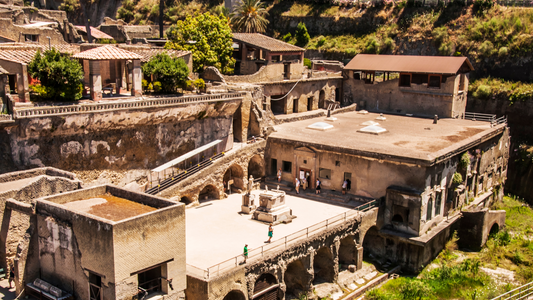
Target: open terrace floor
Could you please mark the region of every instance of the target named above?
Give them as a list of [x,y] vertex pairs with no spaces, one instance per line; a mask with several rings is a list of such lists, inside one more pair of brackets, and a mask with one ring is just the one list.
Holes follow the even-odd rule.
[[[203,202],[199,207],[186,209],[186,240],[187,264],[204,270],[243,253],[244,244],[248,244],[249,249],[255,249],[267,245],[268,224],[251,219],[251,215],[240,214],[242,198],[240,194],[232,194],[226,199]],[[287,236],[311,226],[351,210],[350,208],[302,198],[286,194],[286,204],[291,208],[293,213],[297,218],[288,224],[278,224],[273,227],[273,243]],[[256,190],[252,193],[257,194],[256,200],[260,191]]]

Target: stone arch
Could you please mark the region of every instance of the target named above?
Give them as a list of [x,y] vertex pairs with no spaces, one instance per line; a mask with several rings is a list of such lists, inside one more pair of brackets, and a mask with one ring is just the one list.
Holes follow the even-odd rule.
[[399,224],[399,225],[403,224],[403,217],[399,214],[397,214],[392,217],[392,222],[395,223]]
[[242,291],[238,290],[232,290],[222,299],[225,300],[246,300],[246,298]]
[[496,222],[491,225],[490,230],[488,236],[491,236],[498,233],[500,228],[499,224]]
[[322,88],[322,90],[320,90],[319,95],[318,107],[321,108],[325,108],[325,92]]
[[[198,199],[199,202],[211,200],[220,199],[220,194],[218,190],[214,185],[210,184],[208,184],[201,190],[199,194]],[[207,200],[206,198],[207,196]]]
[[224,175],[223,180],[226,184],[225,187],[227,187],[228,182],[233,179],[233,183],[231,185],[232,192],[234,189],[236,193],[238,189],[242,190],[240,191],[245,190],[244,185],[244,173],[243,169],[240,165],[236,164],[232,164],[227,170]]
[[379,234],[379,232],[376,226],[371,226],[373,227],[369,228],[363,238],[363,243],[362,243],[364,251],[363,253],[364,257],[372,259],[372,258],[377,259],[385,255],[385,240]]
[[262,156],[258,154],[255,154],[250,160],[248,164],[248,176],[251,175],[256,179],[265,176],[265,162]]
[[194,201],[191,196],[187,195],[183,195],[182,197],[181,195],[179,202],[181,202],[187,205],[193,203]]
[[264,273],[256,280],[254,286],[253,295],[258,295],[253,300],[269,300],[280,299],[280,290],[278,282],[275,276],[269,273]]
[[342,264],[350,265],[352,264],[356,264],[357,254],[357,249],[354,237],[353,235],[350,235],[340,240],[340,245],[338,254],[339,256],[339,263]]
[[333,255],[331,249],[328,247],[323,247],[318,250],[314,256],[313,260],[314,276],[313,284],[316,284],[326,282],[333,282],[335,278],[335,271],[334,269],[335,265],[333,259]]
[[287,295],[291,295],[298,298],[300,294],[307,292],[306,289],[308,278],[308,274],[303,262],[299,259],[294,261],[287,265],[287,268],[284,275],[284,282],[286,286],[286,299],[292,299]]

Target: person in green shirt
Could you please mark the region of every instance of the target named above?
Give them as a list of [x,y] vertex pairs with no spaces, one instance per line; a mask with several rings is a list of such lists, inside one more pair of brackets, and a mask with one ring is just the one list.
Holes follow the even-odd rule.
[[244,258],[244,262],[245,264],[248,257],[248,246],[249,245],[245,244],[243,254]]

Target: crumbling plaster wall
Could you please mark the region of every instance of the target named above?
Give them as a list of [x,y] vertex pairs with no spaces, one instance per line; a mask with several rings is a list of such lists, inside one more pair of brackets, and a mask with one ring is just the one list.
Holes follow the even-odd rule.
[[[277,99],[289,93],[283,100],[275,100],[284,103],[283,114],[289,114],[296,112],[304,112],[308,111],[308,98],[312,98],[312,110],[315,110],[319,108],[327,108],[327,104],[332,103],[336,101],[336,90],[337,88],[341,89],[342,85],[341,77],[335,78],[316,78],[303,80],[297,83],[297,81],[265,83],[263,84],[266,106],[270,111],[276,104],[274,104],[272,98]],[[294,106],[295,99],[297,99],[298,106],[295,111]],[[325,103],[320,103],[320,99]],[[321,92],[323,98],[321,99]]]
[[[284,68],[285,64],[282,62],[278,63],[271,63],[261,66],[257,71],[252,74],[248,75],[241,75],[225,76],[225,80],[229,83],[261,83],[277,81],[282,81],[286,79],[295,80],[303,78],[306,73],[307,68],[303,64],[303,62],[290,62],[290,75],[287,77],[285,77],[284,72]],[[256,69],[256,63],[253,61],[248,61],[244,62],[241,62],[241,69],[243,66],[245,67]]]
[[[73,173],[47,167],[11,173],[0,175],[0,183],[11,185],[11,189],[4,190],[0,195],[0,209],[1,221],[0,242],[2,246],[0,250],[0,266],[4,268],[11,262],[15,262],[15,285],[19,294],[24,288],[23,284],[27,276],[32,277],[38,268],[38,262],[32,258],[33,252],[38,252],[35,232],[36,220],[32,215],[32,207],[35,199],[41,197],[63,192],[79,189],[81,185],[80,181],[76,179]],[[13,184],[14,181],[20,182]]]
[[360,246],[361,236],[369,228],[376,225],[378,209],[374,208],[351,220],[305,239],[286,249],[268,254],[264,259],[257,261],[253,260],[232,272],[207,280],[189,277],[188,282],[193,282],[194,286],[188,286],[188,295],[204,295],[202,299],[215,300],[221,300],[232,290],[239,290],[243,292],[247,299],[252,299],[255,283],[261,274],[268,273],[274,275],[280,285],[279,299],[284,299],[287,291],[286,276],[287,266],[297,261],[301,262],[305,269],[306,275],[298,280],[305,284],[303,292],[312,295],[314,274],[314,261],[317,251],[326,247],[334,259],[330,269],[334,274],[334,281],[338,277],[338,270],[340,241],[345,238],[350,238],[355,241],[354,246],[355,260],[358,268],[362,268],[362,254],[363,250]]
[[146,169],[159,165],[209,142],[230,136],[233,114],[240,104],[241,99],[221,102],[203,102],[167,108],[139,109],[97,112],[93,113],[18,119],[15,125],[0,127],[8,133],[10,141],[8,150],[2,151],[10,153],[12,163],[20,169],[47,165],[69,170],[100,169],[132,169],[137,168]]

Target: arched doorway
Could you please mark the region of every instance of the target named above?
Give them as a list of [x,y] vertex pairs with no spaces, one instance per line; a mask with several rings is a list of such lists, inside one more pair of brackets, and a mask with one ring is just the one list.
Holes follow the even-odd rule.
[[280,299],[279,294],[279,285],[274,275],[267,273],[261,275],[255,283],[254,287],[253,296],[254,294],[253,300],[276,300]]
[[342,264],[348,265],[355,264],[356,262],[356,245],[353,234],[342,239],[341,239],[340,243],[339,252],[339,263]]
[[185,203],[187,205],[192,203],[193,201],[192,202],[191,197],[187,196],[183,196],[180,198],[180,202]]
[[288,264],[288,265],[284,275],[284,280],[286,287],[286,299],[292,299],[290,296],[298,298],[302,293],[306,293],[307,280],[309,276],[305,267],[301,260],[297,260]]
[[244,190],[244,180],[243,182],[244,173],[242,169],[239,165],[233,164],[235,165],[230,166],[224,175],[223,180],[225,184],[224,187],[227,188],[228,184],[231,186],[232,192],[239,192],[236,190]]
[[232,290],[222,299],[225,300],[246,300],[246,298],[242,291],[236,290]]
[[199,202],[207,201],[212,200],[219,199],[220,196],[218,190],[212,185],[208,185],[204,187],[199,194],[199,199],[198,197]]
[[260,178],[265,176],[265,163],[263,158],[258,154],[255,154],[250,160],[248,166],[248,174],[253,176],[254,178],[255,179]]
[[489,237],[496,235],[499,231],[499,225],[498,223],[494,223],[491,228],[489,232]]
[[321,90],[319,94],[319,99],[318,108],[325,108],[325,91],[323,90]]
[[366,259],[371,261],[373,260],[377,260],[385,255],[385,241],[379,234],[377,227],[373,226],[367,231],[364,237],[363,242],[363,254]]
[[334,270],[334,265],[332,253],[330,247],[321,247],[317,252],[314,257],[314,261],[313,265],[315,274],[313,284],[317,284],[327,282],[333,282],[335,273]]

